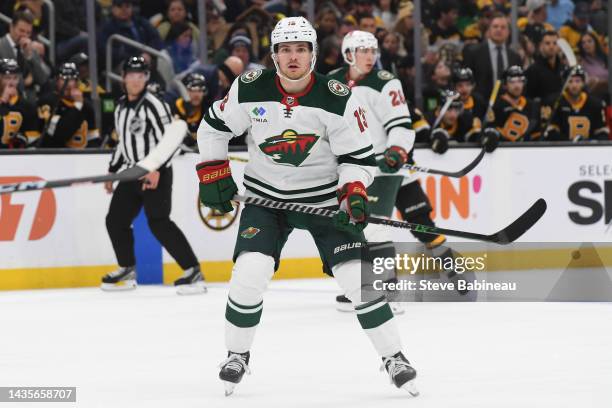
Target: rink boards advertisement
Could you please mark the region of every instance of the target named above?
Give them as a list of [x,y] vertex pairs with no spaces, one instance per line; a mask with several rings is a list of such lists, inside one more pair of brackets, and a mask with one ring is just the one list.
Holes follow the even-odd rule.
[[[549,147],[501,148],[486,156],[474,170],[460,180],[424,174],[415,174],[432,203],[434,219],[438,226],[490,234],[509,224],[540,197],[547,200],[548,210],[541,220],[521,238],[520,242],[540,243],[547,248],[563,247],[563,243],[599,242],[604,244],[612,240],[612,146]],[[104,223],[111,197],[99,184],[0,196],[0,289],[88,286],[98,285],[100,276],[114,269],[116,263]],[[238,206],[232,214],[218,215],[198,204],[196,174],[197,154],[187,154],[174,159],[173,205],[171,217],[184,232],[202,264],[208,281],[223,281],[229,278],[232,264],[231,259],[242,207]],[[50,155],[2,155],[0,167],[0,183],[42,179],[49,180],[103,174],[108,162],[108,154],[54,154]],[[134,231],[137,242],[147,243],[136,248],[137,259],[145,258],[149,265],[139,267],[139,279],[146,283],[172,282],[182,271],[151,236],[143,217],[135,222]],[[294,231],[284,249],[277,278],[323,277],[313,240],[302,231]],[[438,155],[427,149],[417,149],[415,156],[418,165],[454,171],[462,168],[478,154],[478,149],[451,149],[444,155]],[[241,190],[245,162],[231,161],[233,176]],[[399,242],[413,242],[410,232],[393,230],[394,239]],[[249,158],[246,153],[232,153],[233,157]],[[147,277],[147,269],[158,271]]]

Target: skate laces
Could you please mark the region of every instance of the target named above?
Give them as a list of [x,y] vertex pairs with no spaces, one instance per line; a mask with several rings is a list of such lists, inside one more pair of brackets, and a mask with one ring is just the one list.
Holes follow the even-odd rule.
[[247,374],[251,374],[250,369],[246,362],[244,358],[241,354],[232,354],[218,366],[220,368],[225,369],[229,369],[238,372],[240,372],[243,368]]
[[391,383],[393,383],[393,378],[398,374],[408,369],[408,367],[411,367],[409,363],[402,359],[401,357],[392,356],[383,358],[383,362],[380,368],[380,371],[387,370]]

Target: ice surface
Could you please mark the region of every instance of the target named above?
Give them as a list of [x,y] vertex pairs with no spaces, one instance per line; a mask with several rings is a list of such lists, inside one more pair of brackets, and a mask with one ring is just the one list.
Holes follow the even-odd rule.
[[[134,292],[106,293],[96,289],[43,290],[0,293],[0,386],[77,386],[77,404],[52,404],[56,407],[201,407],[238,407],[242,408],[273,407],[429,407],[556,407],[612,407],[612,304],[594,303],[407,303],[407,313],[398,319],[407,356],[418,370],[417,384],[422,395],[415,399],[389,385],[387,375],[378,371],[380,361],[360,328],[354,315],[335,312],[333,302],[338,290],[334,280],[274,281],[265,297],[262,321],[252,351],[252,376],[246,376],[232,397],[224,397],[217,366],[225,357],[223,334],[227,286],[214,284],[204,296],[178,297],[172,287],[140,287]],[[41,404],[0,404],[4,407],[37,407]]]

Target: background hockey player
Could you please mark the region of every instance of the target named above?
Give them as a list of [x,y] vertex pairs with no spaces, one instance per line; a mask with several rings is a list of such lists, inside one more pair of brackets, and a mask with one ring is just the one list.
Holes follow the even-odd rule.
[[237,191],[227,159],[228,143],[233,136],[249,131],[248,146],[250,159],[244,174],[246,194],[286,202],[305,203],[319,207],[339,206],[340,210],[333,220],[311,215],[247,205],[242,212],[234,256],[234,263],[226,311],[226,345],[229,357],[221,364],[220,378],[226,386],[226,394],[230,394],[248,370],[252,343],[262,314],[263,294],[279,263],[280,252],[293,228],[307,229],[313,237],[320,253],[325,271],[333,276],[356,308],[359,322],[383,360],[383,364],[394,384],[416,394],[412,381],[417,375],[402,353],[399,335],[391,310],[384,296],[367,303],[360,302],[360,250],[364,242],[363,229],[367,224],[368,200],[365,187],[371,183],[375,162],[364,109],[346,86],[338,81],[312,72],[316,61],[316,32],[307,20],[301,17],[290,17],[278,22],[271,36],[272,58],[277,70],[248,71],[235,80],[227,96],[209,109],[198,131],[198,144],[202,160],[197,169],[200,186],[200,199],[205,206],[224,212],[232,211],[231,199]]
[[511,66],[504,72],[503,79],[504,92],[498,96],[492,112],[491,117],[487,118],[487,123],[490,127],[485,128],[485,132],[498,132],[502,140],[514,142],[519,141],[527,141],[536,139],[540,136],[539,131],[539,110],[532,100],[524,96],[524,91],[526,83],[526,78],[523,69],[519,66]]
[[190,134],[185,138],[183,143],[187,146],[192,147],[197,143],[197,130],[202,119],[204,113],[210,105],[210,101],[206,99],[207,94],[206,79],[202,74],[196,73],[189,73],[182,81],[188,93],[189,101],[181,97],[177,98],[172,107],[172,115],[183,120],[187,123]]
[[23,148],[33,143],[40,135],[38,128],[38,121],[34,107],[25,101],[19,91],[19,86],[20,70],[16,60],[12,59],[0,59],[0,148]]
[[99,144],[99,131],[96,127],[93,107],[89,101],[85,99],[83,93],[78,87],[79,73],[75,63],[64,63],[58,69],[54,92],[39,98],[38,115],[44,124],[41,139],[40,147],[56,147],[83,148],[87,147],[88,143]]
[[[442,115],[442,117],[439,121],[439,126],[432,131],[430,137],[430,145],[433,151],[437,153],[442,154],[447,151],[450,142],[477,142],[480,140],[481,126],[481,120],[470,111],[466,111],[458,93],[454,91],[442,91],[440,95],[440,100],[438,107],[435,111],[435,116]],[[442,108],[447,102],[450,99],[450,104],[446,112],[441,112]],[[431,123],[436,123],[435,117],[428,121]]]
[[459,93],[460,99],[463,103],[464,111],[471,112],[474,117],[479,118],[483,118],[486,111],[486,104],[482,96],[474,91],[475,82],[472,70],[467,67],[459,67],[452,71],[451,83],[454,90]]
[[[113,191],[113,182],[108,182],[104,185],[108,193],[113,193],[106,220],[107,230],[120,268],[102,277],[102,289],[109,290],[133,289],[137,286],[136,279],[134,244],[132,222],[143,207],[151,231],[160,243],[177,262],[184,271],[183,276],[174,282],[179,294],[201,293],[206,291],[198,260],[183,233],[170,218],[173,175],[170,158],[166,163],[140,180],[120,182]],[[115,126],[118,136],[118,144],[109,164],[109,173],[115,173],[123,166],[131,167],[148,155],[164,136],[165,128],[171,123],[171,114],[168,105],[162,100],[147,90],[146,85],[149,74],[149,66],[141,56],[128,58],[123,67],[123,82],[126,93],[119,101],[115,111]]]
[[[396,174],[408,160],[408,155],[414,146],[415,136],[409,112],[400,81],[388,71],[376,69],[375,64],[378,57],[378,41],[373,34],[363,31],[352,31],[345,36],[342,43],[342,53],[347,66],[330,73],[330,77],[347,84],[366,112],[368,127],[371,135],[378,166],[374,181],[367,189],[371,214],[375,216],[390,218],[393,212],[395,199],[404,177]],[[388,227],[370,224],[364,231],[371,257],[395,257],[395,250]],[[336,297],[339,310],[346,311],[354,311],[349,299],[343,295]],[[395,314],[403,312],[400,303],[394,302],[391,307]]]
[[545,137],[549,140],[570,140],[575,142],[592,139],[603,140],[608,139],[609,130],[605,122],[604,104],[601,100],[588,94],[585,90],[586,74],[583,68],[579,65],[568,69],[567,75],[569,75],[566,88],[562,95],[557,109],[552,114],[552,120],[546,131]]

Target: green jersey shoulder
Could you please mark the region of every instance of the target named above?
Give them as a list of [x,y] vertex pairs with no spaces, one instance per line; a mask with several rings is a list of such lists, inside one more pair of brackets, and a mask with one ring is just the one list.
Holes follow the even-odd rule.
[[[300,105],[323,109],[329,112],[342,116],[344,112],[351,93],[350,89],[340,81],[318,73],[313,73],[313,77],[307,89],[298,96]],[[283,91],[278,77],[275,70],[256,70],[245,72],[239,77],[238,98],[238,103],[265,102],[275,101],[281,103],[287,94]]]
[[[396,78],[390,71],[374,69],[363,78],[357,82],[356,86],[365,86],[380,92],[388,82]],[[345,66],[332,71],[327,75],[332,78],[344,83],[348,83],[348,67]]]

